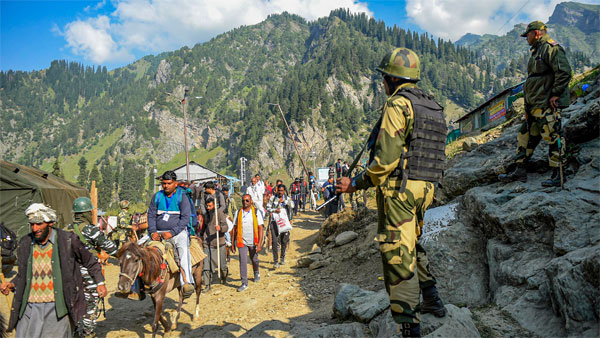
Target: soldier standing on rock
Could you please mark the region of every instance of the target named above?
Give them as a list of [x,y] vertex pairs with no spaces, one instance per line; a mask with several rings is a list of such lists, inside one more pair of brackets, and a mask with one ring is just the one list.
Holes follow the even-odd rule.
[[[419,58],[411,49],[398,48],[385,55],[377,70],[383,74],[386,93],[389,97],[384,106],[380,117],[369,138],[370,156],[367,169],[351,179],[347,177],[338,178],[336,189],[337,193],[352,193],[358,190],[377,186],[378,229],[376,239],[380,244],[386,290],[390,296],[391,310],[394,321],[398,323],[403,337],[420,337],[420,313],[430,312],[439,317],[445,316],[446,311],[435,287],[436,281],[429,271],[426,253],[418,241],[423,224],[424,213],[433,200],[436,183],[442,178],[445,156],[446,126],[442,108],[434,101],[432,97],[415,86],[420,79]],[[423,291],[423,304],[419,306],[419,288]]]
[[569,106],[569,90],[568,85],[571,78],[571,69],[563,48],[546,33],[547,29],[546,25],[539,21],[533,21],[528,25],[526,30],[521,36],[526,38],[532,52],[528,62],[528,76],[524,86],[525,112],[526,119],[523,123],[517,136],[517,143],[516,168],[512,173],[498,175],[500,180],[506,182],[518,180],[523,182],[527,181],[527,164],[537,146],[542,138],[549,144],[548,164],[553,169],[552,176],[547,180],[542,182],[543,187],[556,187],[561,186],[560,161],[563,165],[567,163],[564,157],[566,146],[564,138],[561,134],[561,121],[560,110]]

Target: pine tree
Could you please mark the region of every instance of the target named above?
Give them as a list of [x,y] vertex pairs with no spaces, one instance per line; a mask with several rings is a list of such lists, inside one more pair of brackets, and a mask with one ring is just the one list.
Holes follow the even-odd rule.
[[98,195],[100,208],[104,209],[108,209],[111,205],[113,192],[114,188],[114,176],[113,169],[109,162],[106,162],[101,168],[101,173],[102,177],[101,184],[98,185]]
[[83,155],[78,162],[79,170],[79,174],[77,180],[77,184],[82,187],[87,187],[88,177],[87,164],[88,162]]
[[100,173],[97,167],[97,165],[94,165],[90,172],[89,179],[89,184],[91,189],[91,184],[94,180],[96,183],[96,185],[100,184]]
[[52,174],[58,177],[63,178],[64,178],[64,176],[60,167],[60,162],[58,157],[57,157],[53,165],[53,169]]

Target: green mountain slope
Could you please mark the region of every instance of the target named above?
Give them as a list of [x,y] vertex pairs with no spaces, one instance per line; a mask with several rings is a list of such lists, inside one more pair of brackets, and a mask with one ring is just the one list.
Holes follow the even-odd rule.
[[[317,166],[326,165],[335,158],[351,156],[378,115],[385,98],[380,76],[372,70],[387,51],[396,46],[405,46],[416,51],[421,57],[422,80],[419,85],[448,107],[448,120],[454,119],[498,91],[523,79],[522,64],[515,61],[497,72],[502,57],[481,56],[471,49],[396,27],[391,27],[364,15],[353,15],[345,10],[335,10],[327,17],[310,22],[291,14],[273,15],[257,25],[241,27],[220,35],[205,43],[154,56],[147,56],[127,66],[110,71],[55,60],[48,69],[34,72],[0,72],[1,113],[4,118],[0,120],[0,150],[5,159],[50,169],[58,157],[67,179],[86,181],[93,178],[108,187],[102,202],[107,208],[116,197],[141,201],[151,186],[152,168],[165,169],[180,163],[183,158],[182,108],[180,103],[185,88],[189,91],[187,112],[190,148],[195,160],[229,174],[237,172],[240,156],[248,157],[251,170],[267,176],[285,167],[290,178],[299,174],[300,169],[283,123],[269,103],[279,103],[296,134],[304,158],[315,151]],[[88,161],[84,169],[78,166],[82,155]],[[135,179],[137,185],[123,184]],[[146,176],[146,186],[140,178]]]

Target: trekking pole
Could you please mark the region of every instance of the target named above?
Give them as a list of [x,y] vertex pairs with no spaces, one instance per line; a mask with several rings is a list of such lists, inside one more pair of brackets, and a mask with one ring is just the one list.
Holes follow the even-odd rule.
[[[562,146],[561,142],[562,132],[562,124],[560,120],[559,118],[559,120],[560,127],[559,132],[559,136],[557,141],[558,145],[559,159],[559,165],[560,185],[561,189],[563,189],[564,181],[563,171],[562,156]],[[559,117],[559,115],[556,109],[554,111],[555,117]]]
[[[219,234],[219,230],[216,230],[216,235],[217,255],[217,266],[219,280],[221,278],[220,265],[220,261]],[[215,208],[214,206],[215,212],[215,229],[218,225],[219,227],[218,218],[218,201],[217,195],[215,192]]]

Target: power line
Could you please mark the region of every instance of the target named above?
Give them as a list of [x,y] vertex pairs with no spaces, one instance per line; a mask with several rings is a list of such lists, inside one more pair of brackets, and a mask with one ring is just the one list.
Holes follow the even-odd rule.
[[514,18],[515,18],[518,13],[530,2],[530,0],[526,0],[525,2],[514,15],[503,24],[498,30],[495,34],[496,35],[500,32],[503,27],[507,24]]

